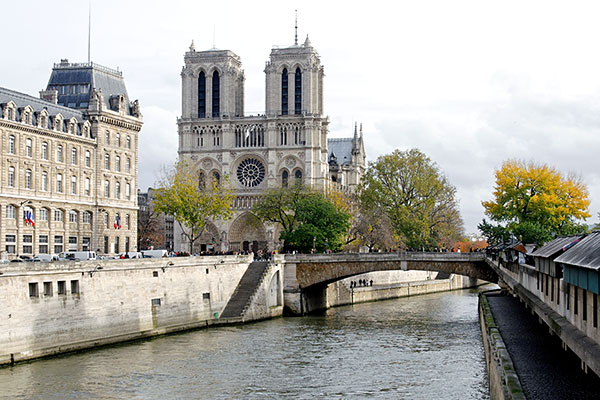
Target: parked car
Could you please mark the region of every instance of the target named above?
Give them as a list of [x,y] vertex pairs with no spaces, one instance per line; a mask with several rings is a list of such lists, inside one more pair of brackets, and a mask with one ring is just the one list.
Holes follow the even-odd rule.
[[160,258],[167,257],[168,255],[168,251],[166,250],[162,250],[158,249],[160,250],[142,250],[143,257],[146,258]]
[[58,254],[59,261],[71,261],[76,260],[74,261],[96,260],[97,258],[95,251],[72,251],[68,252],[62,252]]
[[143,258],[143,256],[141,252],[123,252],[125,253],[121,253],[119,256],[120,259],[128,259]]
[[59,259],[58,255],[54,254],[40,254],[33,257],[32,261],[35,262],[50,262],[59,261]]

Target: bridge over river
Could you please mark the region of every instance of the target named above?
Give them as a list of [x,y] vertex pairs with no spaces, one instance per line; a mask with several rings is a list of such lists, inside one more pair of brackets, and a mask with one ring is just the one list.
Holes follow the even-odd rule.
[[408,270],[436,271],[462,275],[491,282],[498,283],[498,274],[485,262],[485,253],[417,252],[398,252],[394,253],[365,253],[307,254],[285,255],[284,284],[284,295],[286,308],[292,313],[301,314],[324,308],[326,303],[326,287],[330,283],[357,275],[375,271]]

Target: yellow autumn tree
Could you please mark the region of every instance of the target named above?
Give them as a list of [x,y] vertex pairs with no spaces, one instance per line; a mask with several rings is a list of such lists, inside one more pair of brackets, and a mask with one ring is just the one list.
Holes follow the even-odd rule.
[[180,160],[170,169],[164,172],[155,193],[154,208],[156,212],[172,215],[179,224],[190,245],[190,253],[193,253],[194,242],[201,236],[208,222],[215,219],[229,219],[232,215],[233,198],[227,176],[219,180],[213,178],[206,181],[203,174],[195,169],[190,163],[184,160]]
[[541,244],[557,236],[577,233],[585,231],[585,226],[579,222],[591,216],[588,209],[590,203],[587,188],[580,178],[572,175],[565,177],[554,168],[547,165],[508,159],[495,173],[496,181],[492,200],[482,202],[486,215],[500,225],[494,226],[484,220],[479,227],[485,236],[494,231],[501,236],[513,235],[525,242]]

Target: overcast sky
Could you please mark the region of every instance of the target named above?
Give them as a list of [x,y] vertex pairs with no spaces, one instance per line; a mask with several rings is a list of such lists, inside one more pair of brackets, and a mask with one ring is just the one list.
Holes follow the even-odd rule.
[[[198,51],[215,47],[231,50],[241,57],[245,74],[246,113],[264,111],[264,68],[272,46],[290,46],[294,39],[294,7],[298,8],[299,39],[302,43],[308,34],[325,67],[325,112],[330,118],[330,137],[351,136],[354,122],[363,122],[367,156],[370,161],[394,149],[418,148],[435,161],[457,189],[467,234],[474,231],[484,215],[481,201],[491,199],[495,171],[505,159],[515,158],[551,164],[564,173],[578,173],[589,188],[592,216],[587,223],[597,223],[600,209],[600,54],[598,50],[600,2],[554,1],[311,1],[294,2],[278,1],[136,1],[92,0],[92,61],[123,71],[130,99],[139,99],[145,122],[139,140],[139,187],[144,191],[155,183],[161,166],[174,162],[177,152],[176,118],[181,114],[181,72],[183,57],[193,39]],[[31,0],[11,7],[12,11],[1,19],[3,36],[0,67],[0,86],[34,95],[47,84],[53,63],[67,57],[72,62],[87,62],[88,2],[79,0],[61,1]]]

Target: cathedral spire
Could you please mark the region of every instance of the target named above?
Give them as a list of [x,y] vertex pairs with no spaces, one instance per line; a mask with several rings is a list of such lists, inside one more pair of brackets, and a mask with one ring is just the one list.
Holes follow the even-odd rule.
[[297,16],[297,10],[295,10],[295,40],[294,45],[298,46],[298,33]]

